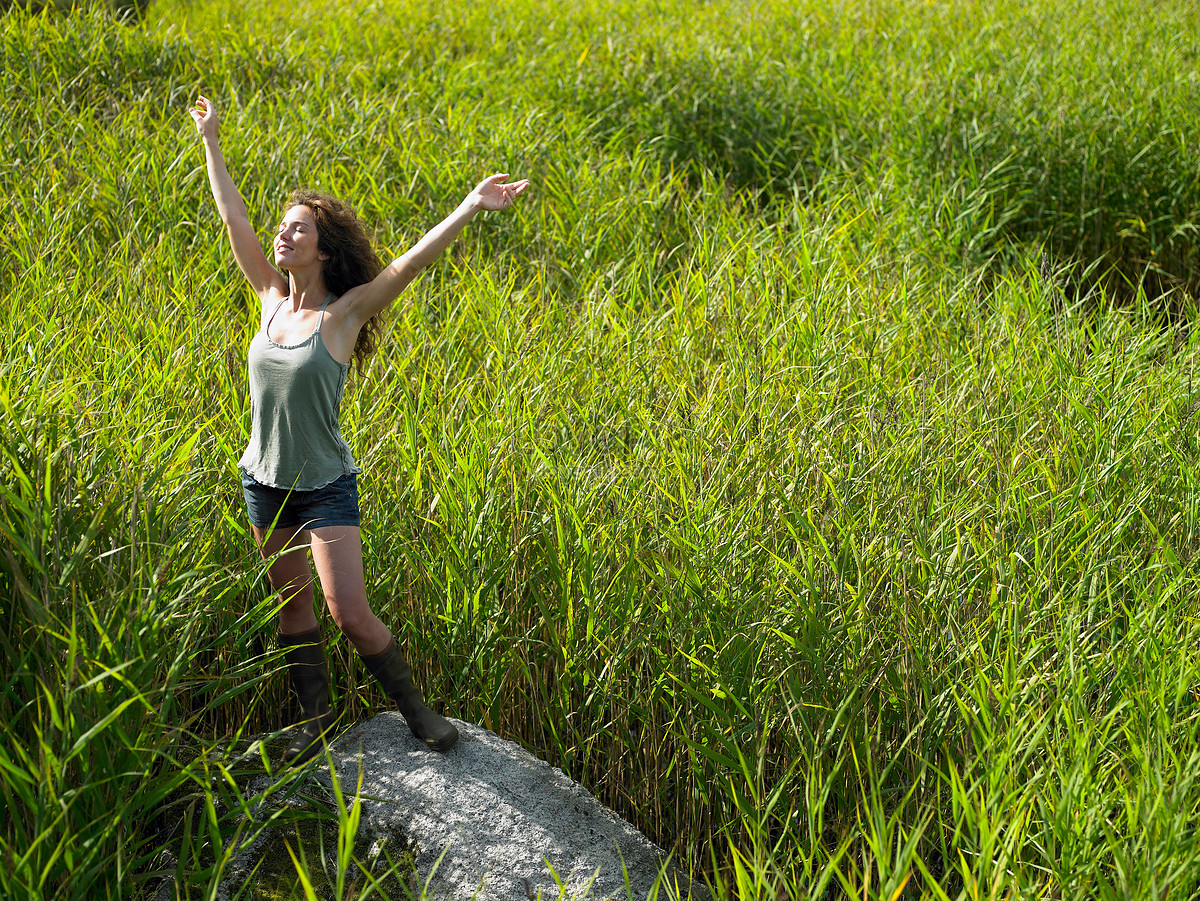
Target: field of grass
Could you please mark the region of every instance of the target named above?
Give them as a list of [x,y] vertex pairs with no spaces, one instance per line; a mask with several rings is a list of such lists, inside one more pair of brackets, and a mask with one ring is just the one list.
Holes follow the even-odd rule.
[[[275,604],[251,545],[235,468],[249,429],[244,356],[257,317],[223,236],[187,107],[201,91],[221,105],[224,154],[265,236],[291,186],[314,185],[354,202],[387,254],[399,254],[487,172],[533,179],[518,211],[480,218],[393,312],[383,349],[348,389],[343,426],[361,464],[369,590],[440,706],[515,740],[573,776],[727,898],[1188,898],[1200,893],[1199,441],[1193,296],[1200,287],[1200,17],[1191,2],[890,0],[863,3],[501,0],[459,8],[415,0],[309,0],[255,11],[229,0],[154,1],[143,19],[119,21],[104,8],[1,15],[0,410],[0,896],[18,898],[145,897],[170,877],[180,897],[208,898],[235,850],[289,807],[269,802],[309,790],[303,773],[283,774],[262,799],[243,797],[241,776],[264,768],[244,737],[285,729],[295,714],[271,639]],[[357,719],[387,703],[341,641],[332,666],[342,705]],[[355,820],[330,800],[329,815],[344,834]],[[347,842],[339,888],[356,868]]]

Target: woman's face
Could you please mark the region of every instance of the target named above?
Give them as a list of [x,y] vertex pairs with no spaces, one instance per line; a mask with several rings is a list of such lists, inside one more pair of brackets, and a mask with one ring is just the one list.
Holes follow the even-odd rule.
[[318,250],[318,234],[312,209],[304,205],[296,205],[288,209],[278,227],[274,242],[275,264],[284,269],[303,268],[327,259],[327,255]]

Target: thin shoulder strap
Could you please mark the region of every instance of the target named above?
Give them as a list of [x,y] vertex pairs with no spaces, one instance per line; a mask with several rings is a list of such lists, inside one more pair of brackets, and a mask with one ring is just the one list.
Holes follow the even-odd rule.
[[269,338],[269,329],[272,322],[279,309],[282,307],[283,303],[287,301],[288,297],[284,296],[279,302],[276,307],[272,312],[266,323],[263,333],[267,333]]
[[332,292],[330,292],[323,302],[319,310],[317,322],[313,334],[316,334],[320,332],[323,321],[324,313],[325,309],[333,298]]

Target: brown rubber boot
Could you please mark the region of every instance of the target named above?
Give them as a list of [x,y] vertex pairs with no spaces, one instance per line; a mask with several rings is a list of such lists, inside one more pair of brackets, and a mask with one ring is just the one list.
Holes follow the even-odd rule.
[[333,728],[336,718],[329,705],[329,678],[324,646],[318,629],[308,633],[278,636],[279,647],[285,648],[285,657],[294,689],[300,701],[303,720],[295,736],[283,754],[283,764],[290,766],[299,765],[320,752],[325,735]]
[[412,681],[410,667],[400,652],[394,636],[383,652],[373,656],[360,655],[368,670],[380,684],[386,694],[396,702],[412,733],[432,749],[443,752],[448,750],[458,741],[459,733],[455,726],[446,719],[425,706],[419,690]]

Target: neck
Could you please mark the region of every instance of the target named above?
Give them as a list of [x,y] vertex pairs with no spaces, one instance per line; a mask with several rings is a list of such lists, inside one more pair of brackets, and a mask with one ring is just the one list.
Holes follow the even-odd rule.
[[314,270],[288,270],[289,290],[289,296],[294,309],[320,306],[328,295],[329,291],[320,268]]

